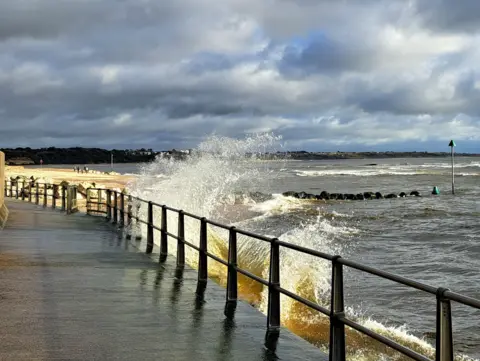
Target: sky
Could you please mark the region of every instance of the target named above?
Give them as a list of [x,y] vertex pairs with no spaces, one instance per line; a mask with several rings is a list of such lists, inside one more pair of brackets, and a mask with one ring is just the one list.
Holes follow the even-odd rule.
[[211,133],[236,138],[259,132],[271,132],[282,137],[286,149],[316,151],[414,150],[421,151],[449,151],[448,142],[454,138],[458,151],[480,152],[480,0],[114,0],[0,0],[0,147],[87,146],[106,148],[193,148]]

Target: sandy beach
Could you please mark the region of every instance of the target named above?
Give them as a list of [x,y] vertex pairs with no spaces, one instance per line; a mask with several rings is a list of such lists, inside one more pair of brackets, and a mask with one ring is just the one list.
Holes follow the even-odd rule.
[[71,169],[47,168],[26,168],[22,166],[6,166],[5,173],[6,177],[21,176],[40,178],[44,179],[48,183],[58,184],[63,181],[66,181],[73,184],[86,183],[95,183],[97,187],[104,188],[118,188],[123,189],[130,182],[134,180],[134,176],[128,176],[117,174],[107,174],[95,172],[83,173],[78,173]]

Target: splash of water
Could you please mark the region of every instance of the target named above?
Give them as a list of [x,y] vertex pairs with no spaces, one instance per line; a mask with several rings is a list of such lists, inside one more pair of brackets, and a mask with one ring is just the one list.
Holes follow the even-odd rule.
[[[275,149],[280,146],[281,137],[270,134],[261,134],[238,140],[225,137],[213,136],[202,142],[190,157],[183,161],[177,161],[164,157],[159,157],[153,162],[144,167],[134,187],[133,191],[141,197],[207,217],[216,216],[219,200],[227,198],[237,191],[247,191],[260,182],[268,180],[272,172],[266,162],[256,162],[267,152]],[[164,176],[158,179],[156,175]]]
[[[135,184],[130,186],[130,191],[136,196],[213,219],[217,218],[224,213],[224,205],[232,202],[232,195],[258,189],[259,182],[267,182],[276,176],[267,163],[260,161],[265,152],[275,150],[279,145],[280,138],[268,133],[241,140],[212,136],[200,145],[190,157],[181,161],[160,157],[154,162],[145,166]],[[282,287],[329,309],[331,266],[328,262],[281,248],[281,275]],[[335,226],[317,209],[317,217],[311,222],[297,223],[278,238],[283,241],[319,250],[331,254],[345,254],[344,241],[358,231],[350,225]],[[281,301],[283,324],[291,330],[321,348],[325,348],[329,338],[329,322],[328,318],[289,298],[282,296]],[[268,280],[269,264],[269,244],[248,237],[238,236],[238,266],[260,277]],[[359,315],[357,311],[348,308],[347,314],[361,324],[431,357],[433,349],[429,344],[400,328],[392,328]],[[400,359],[384,346],[352,330],[347,330],[347,342],[349,349],[349,360]],[[250,218],[251,222],[267,222],[279,214],[297,211],[302,208],[299,200],[293,200],[277,195],[271,200],[247,208],[256,212],[256,217]],[[260,283],[238,274],[239,296],[266,313],[267,291]],[[210,226],[208,232],[208,251],[226,261],[228,252],[228,235],[226,231]],[[222,285],[226,285],[226,268],[215,261],[209,260],[209,276]],[[187,241],[198,244],[199,234],[199,222],[186,217],[185,222],[185,233]],[[167,221],[169,233],[176,234],[177,215],[169,211]],[[193,267],[197,267],[197,252],[187,247],[185,260]],[[237,213],[231,213],[228,222],[234,226],[239,219]],[[169,238],[169,250],[175,251],[176,240]],[[146,220],[146,207],[140,208],[140,217]],[[160,223],[160,211],[154,215],[156,225]],[[248,220],[242,220],[241,224],[248,224]]]
[[[136,196],[202,216],[215,219],[225,215],[225,206],[231,203],[232,196],[236,193],[245,193],[257,187],[263,182],[268,182],[273,174],[268,162],[261,161],[266,152],[272,152],[281,147],[281,137],[268,133],[250,136],[240,140],[217,136],[211,136],[199,145],[186,160],[179,161],[165,157],[159,157],[153,162],[144,166],[135,184],[130,185],[130,191]],[[227,255],[227,248],[226,241],[228,237],[224,230],[217,229],[213,231],[209,228],[209,251],[224,259]],[[198,244],[199,234],[199,222],[186,217],[185,222],[185,233],[187,241]],[[221,265],[212,262],[209,268],[210,275],[220,283],[224,283],[224,270]],[[195,268],[197,264],[197,252],[187,247],[185,255],[187,262]],[[177,215],[173,213],[168,213],[168,231],[176,235]],[[234,222],[239,213],[232,212],[227,221]],[[140,209],[140,216],[146,220],[146,206]],[[153,216],[155,223],[160,225],[160,216],[159,212]],[[170,249],[175,249],[175,241],[169,238]]]

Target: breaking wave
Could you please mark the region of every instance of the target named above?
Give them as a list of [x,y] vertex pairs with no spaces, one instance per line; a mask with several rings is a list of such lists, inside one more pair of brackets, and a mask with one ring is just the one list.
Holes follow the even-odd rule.
[[[263,153],[280,148],[280,138],[270,134],[262,134],[239,140],[214,136],[201,143],[192,155],[182,162],[160,157],[143,168],[136,182],[130,186],[130,191],[136,196],[216,220],[221,219],[224,223],[253,229],[259,233],[278,237],[280,240],[319,250],[331,254],[345,254],[359,230],[350,223],[348,215],[334,214],[342,220],[334,224],[318,206],[309,206],[310,217],[290,217],[297,212],[305,212],[305,202],[276,194],[270,198],[259,201],[247,196],[250,192],[255,191],[263,184],[274,180],[282,167],[270,167],[269,162],[256,162]],[[281,248],[281,283],[283,287],[329,309],[331,268],[329,262]],[[326,349],[329,339],[329,322],[328,318],[289,298],[281,295],[281,308],[283,326],[321,348]],[[423,339],[414,336],[403,327],[391,327],[366,317],[359,308],[347,310],[348,315],[365,326],[429,357],[434,357],[434,348]],[[248,237],[238,236],[238,266],[260,277],[268,280],[269,264],[269,244]],[[348,359],[353,360],[404,359],[395,352],[381,344],[347,327]],[[239,274],[239,297],[266,313],[268,290],[258,283]],[[224,260],[228,259],[228,235],[226,231],[209,225],[208,232],[208,251]],[[209,277],[226,286],[227,271],[224,265],[209,259]],[[185,235],[187,241],[198,244],[199,234],[199,221],[185,217]],[[177,234],[177,215],[170,211],[167,220],[169,233]],[[186,260],[190,266],[197,267],[197,252],[186,247]],[[176,240],[169,238],[169,251],[176,254]],[[245,195],[242,202],[234,201],[237,194]],[[144,206],[140,210],[142,219],[146,219],[146,210]],[[155,216],[155,223],[160,224],[160,211]],[[288,229],[276,228],[277,221]],[[159,241],[159,235],[155,232],[155,239]]]
[[[395,175],[408,176],[431,175],[446,175],[450,174],[450,170],[425,170],[427,169],[416,170],[412,168],[407,169],[403,169],[395,167],[390,167],[383,169],[339,169],[317,170],[296,170],[295,173],[297,176],[304,177],[338,176],[354,176],[361,177],[384,176],[390,176]],[[460,172],[455,174],[458,176],[479,176],[480,173],[476,172]]]

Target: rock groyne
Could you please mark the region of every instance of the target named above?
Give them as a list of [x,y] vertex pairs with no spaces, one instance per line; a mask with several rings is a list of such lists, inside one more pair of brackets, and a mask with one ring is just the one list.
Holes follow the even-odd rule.
[[413,191],[407,192],[393,193],[383,194],[380,192],[345,193],[330,193],[326,191],[322,191],[320,194],[316,194],[308,193],[303,191],[299,192],[293,191],[289,191],[282,193],[283,196],[297,198],[297,199],[314,200],[361,200],[384,199],[400,198],[409,197],[421,197],[420,191],[414,190]]

